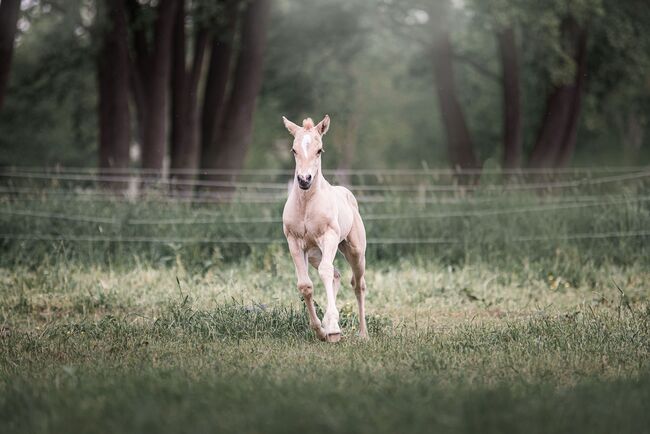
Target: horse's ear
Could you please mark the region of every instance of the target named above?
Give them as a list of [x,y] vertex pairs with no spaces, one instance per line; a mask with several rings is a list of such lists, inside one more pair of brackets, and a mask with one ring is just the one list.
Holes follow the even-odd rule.
[[300,127],[294,123],[290,121],[285,117],[283,115],[283,121],[285,126],[290,133],[291,135],[295,135],[296,132]]
[[316,127],[317,132],[322,136],[328,131],[330,123],[330,119],[329,115],[325,115],[323,119]]

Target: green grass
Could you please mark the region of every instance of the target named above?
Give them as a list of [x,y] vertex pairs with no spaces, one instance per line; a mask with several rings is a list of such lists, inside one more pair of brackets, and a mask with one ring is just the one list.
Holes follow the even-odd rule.
[[[234,264],[196,275],[179,265],[164,268],[141,266],[126,272],[80,265],[2,269],[0,311],[0,432],[298,432],[307,430],[325,432],[648,432],[650,404],[650,318],[646,269],[612,267],[595,274],[597,281],[567,288],[554,277],[502,273],[480,264],[455,270],[433,263],[380,264],[368,272],[370,342],[357,340],[354,299],[348,287],[341,290],[339,303],[345,340],[336,346],[315,341],[296,291],[291,263],[281,255],[268,272],[254,265]],[[323,291],[317,286],[317,301],[324,301]]]
[[[279,216],[281,204],[203,204],[84,200],[79,196],[0,199],[3,209],[48,214],[37,218],[0,213],[0,234],[54,234],[65,240],[0,240],[0,433],[229,432],[245,433],[338,432],[498,432],[635,433],[650,432],[650,257],[648,236],[571,239],[571,234],[640,231],[650,227],[650,202],[639,199],[644,189],[599,195],[596,206],[540,211],[391,220],[368,220],[370,238],[419,237],[455,238],[455,244],[369,246],[367,310],[371,341],[356,339],[356,301],[349,287],[350,270],[339,258],[344,284],[338,299],[344,339],[335,345],[318,342],[311,331],[296,286],[294,270],[284,244],[230,245],[197,242],[125,243],[122,238],[140,236],[163,238],[282,237],[278,223],[237,225],[223,222],[232,217]],[[479,194],[409,207],[400,199],[362,204],[362,215],[447,213],[528,207],[556,203],[580,203],[569,196]],[[107,218],[119,222],[109,224],[52,218],[51,214]],[[159,219],[189,221],[208,218],[207,223],[133,225],[133,221]],[[79,235],[106,236],[110,241],[71,241],[64,238]],[[316,302],[323,307],[326,297],[315,272]],[[523,235],[547,238],[524,242],[515,240]]]
[[[432,258],[441,263],[458,266],[480,262],[490,262],[502,268],[517,270],[527,261],[572,264],[578,262],[599,266],[604,263],[627,265],[640,262],[650,266],[650,196],[646,195],[648,183],[639,181],[616,189],[594,192],[582,189],[556,194],[552,192],[523,192],[479,191],[470,195],[456,192],[418,198],[403,194],[373,195],[375,202],[361,202],[361,209],[370,242],[367,254],[371,261],[394,261],[404,257]],[[101,199],[72,192],[59,196],[45,191],[39,194],[0,197],[0,266],[34,266],[47,262],[54,264],[61,260],[130,268],[136,261],[168,266],[179,258],[186,267],[201,269],[229,262],[273,256],[286,248],[280,222],[283,204],[281,200],[268,203],[190,203],[158,200],[157,196],[146,196],[133,202],[110,196]],[[39,236],[46,236],[45,241],[19,238]],[[258,245],[245,240],[263,241]]]

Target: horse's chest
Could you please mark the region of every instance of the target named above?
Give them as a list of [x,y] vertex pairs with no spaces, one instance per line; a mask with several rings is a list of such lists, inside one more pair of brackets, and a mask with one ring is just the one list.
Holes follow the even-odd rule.
[[302,218],[294,218],[284,223],[287,229],[292,235],[307,239],[313,239],[317,238],[324,233],[324,232],[329,226],[327,219],[320,215],[315,215],[309,216],[309,215]]

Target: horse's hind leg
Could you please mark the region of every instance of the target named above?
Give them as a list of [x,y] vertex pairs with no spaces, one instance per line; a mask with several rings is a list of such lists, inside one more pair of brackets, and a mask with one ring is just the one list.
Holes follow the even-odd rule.
[[[317,271],[322,259],[322,252],[318,249],[312,249],[308,251],[308,261]],[[334,267],[333,278],[333,282],[334,296],[336,297],[340,288],[341,275],[338,269]]]
[[367,340],[368,336],[365,312],[365,294],[366,290],[365,273],[365,249],[355,248],[346,242],[345,242],[340,245],[340,249],[351,267],[353,274],[351,281],[351,284],[355,292],[358,304],[359,316],[359,336]]

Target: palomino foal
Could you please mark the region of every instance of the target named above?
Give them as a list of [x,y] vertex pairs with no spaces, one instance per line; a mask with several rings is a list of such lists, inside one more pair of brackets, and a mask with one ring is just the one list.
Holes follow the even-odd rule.
[[[341,186],[333,186],[322,176],[321,159],[323,149],[322,136],[328,131],[330,120],[327,115],[316,127],[310,118],[304,119],[302,128],[283,117],[284,125],[294,137],[292,152],[296,161],[295,179],[283,212],[283,228],[295,266],[299,290],[302,294],[309,313],[311,327],[322,341],[335,342],[340,341],[339,313],[336,307],[336,298],[340,285],[341,274],[332,266],[338,248],[351,266],[353,274],[351,283],[354,289],[358,303],[360,326],[359,335],[363,338],[368,338],[365,316],[364,299],[366,286],[364,277],[366,240],[364,225],[360,216],[356,199],[349,190]],[[327,307],[322,324],[316,313],[313,297],[313,284],[309,277],[307,261],[317,270],[325,287],[327,298]]]

